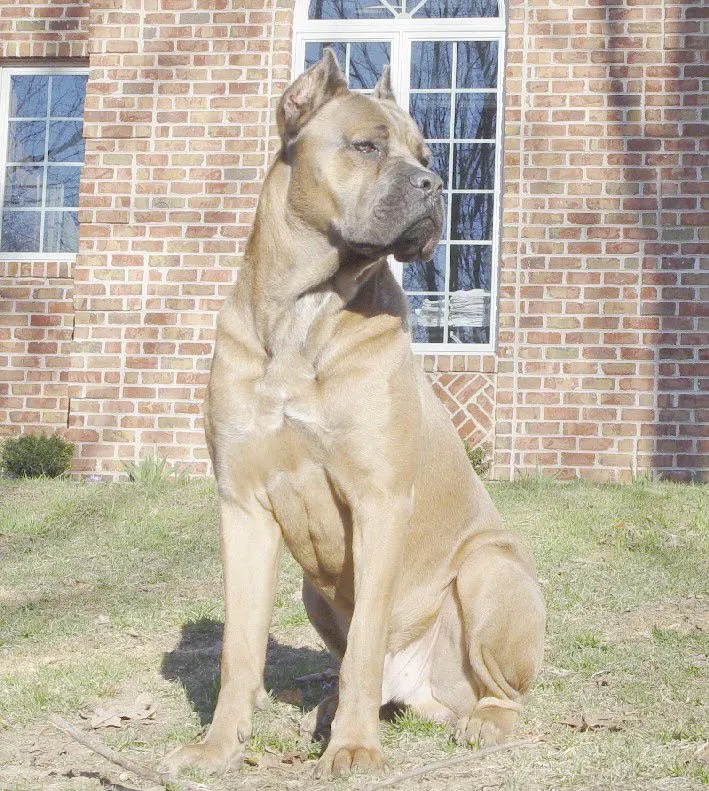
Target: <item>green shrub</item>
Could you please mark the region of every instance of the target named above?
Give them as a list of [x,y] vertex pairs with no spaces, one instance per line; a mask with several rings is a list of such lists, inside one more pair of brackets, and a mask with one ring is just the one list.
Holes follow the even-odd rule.
[[15,477],[46,477],[55,478],[67,472],[70,466],[74,454],[75,446],[57,434],[49,436],[42,434],[24,434],[18,437],[8,439],[3,443],[2,454],[2,467],[5,472]]
[[154,486],[163,484],[171,481],[179,483],[185,483],[190,479],[186,470],[180,471],[166,460],[155,455],[144,457],[136,463],[122,463],[130,482],[146,486]]
[[478,475],[482,477],[487,474],[491,466],[491,462],[488,457],[488,446],[483,444],[473,447],[466,441],[464,444],[466,452],[473,468]]

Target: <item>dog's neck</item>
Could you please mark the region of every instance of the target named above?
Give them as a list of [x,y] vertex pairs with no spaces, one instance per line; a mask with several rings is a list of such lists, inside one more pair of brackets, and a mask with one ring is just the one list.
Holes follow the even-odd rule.
[[303,343],[314,317],[338,312],[356,300],[367,283],[386,263],[385,257],[372,262],[344,251],[323,234],[310,227],[294,214],[287,200],[291,167],[279,158],[270,169],[263,186],[252,231],[246,246],[244,275],[249,278],[250,300],[255,328],[261,342],[269,353],[279,346]]

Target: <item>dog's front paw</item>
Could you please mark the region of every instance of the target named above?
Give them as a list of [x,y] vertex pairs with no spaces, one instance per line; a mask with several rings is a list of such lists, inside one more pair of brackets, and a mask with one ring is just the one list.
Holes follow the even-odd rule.
[[199,744],[194,744],[183,746],[164,758],[159,768],[160,772],[172,775],[177,775],[188,768],[196,768],[208,774],[220,774],[241,764],[245,753],[244,745],[240,743],[234,748],[223,744],[206,742]]
[[328,777],[335,777],[345,772],[355,769],[381,772],[387,765],[379,745],[356,745],[330,742],[325,752],[318,762],[315,769],[315,775],[317,779]]

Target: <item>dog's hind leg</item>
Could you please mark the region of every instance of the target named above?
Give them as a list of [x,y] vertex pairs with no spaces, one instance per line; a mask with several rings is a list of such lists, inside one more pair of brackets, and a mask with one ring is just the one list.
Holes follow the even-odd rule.
[[[302,592],[303,602],[309,619],[332,654],[339,663],[346,649],[348,623],[331,606],[328,602],[308,580],[304,578]],[[330,727],[338,706],[338,694],[336,692],[327,696],[313,709],[306,714],[301,721],[299,730],[302,736],[312,740],[329,736]]]
[[505,531],[491,531],[476,538],[472,551],[463,564],[456,579],[456,590],[463,622],[463,633],[477,702],[469,716],[460,717],[455,736],[460,740],[490,745],[499,743],[511,732],[519,717],[522,696],[529,688],[534,680],[542,662],[545,621],[545,609],[531,559],[516,536]]
[[304,578],[302,589],[302,599],[308,618],[337,661],[341,661],[347,647],[347,635],[349,624],[342,616],[337,613],[325,598],[308,580]]

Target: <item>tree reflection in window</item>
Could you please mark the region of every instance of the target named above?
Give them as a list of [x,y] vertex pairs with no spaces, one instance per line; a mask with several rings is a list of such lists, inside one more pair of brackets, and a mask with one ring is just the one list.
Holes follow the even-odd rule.
[[433,263],[415,262],[405,269],[402,282],[412,307],[414,337],[432,343],[437,336],[450,343],[481,343],[489,341],[490,295],[492,280],[492,241],[494,221],[497,112],[498,46],[497,41],[413,41],[412,46],[410,96],[409,110],[421,129],[432,151],[431,168],[443,178],[449,222]]
[[86,80],[85,74],[17,74],[11,76],[7,126],[7,150],[0,213],[0,251],[19,253],[76,253],[78,241],[78,224],[79,176],[84,157],[82,126]]
[[498,0],[310,0],[308,18],[314,20],[337,19],[356,19],[417,18],[454,18],[495,17],[499,15]]

